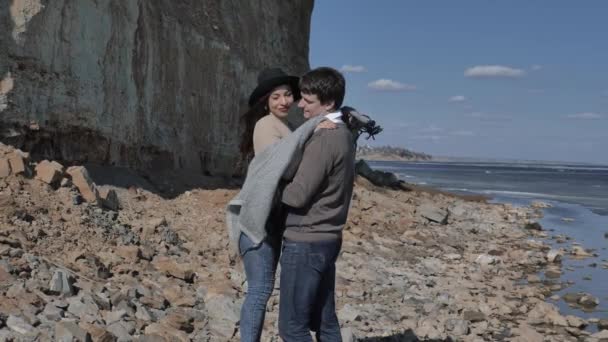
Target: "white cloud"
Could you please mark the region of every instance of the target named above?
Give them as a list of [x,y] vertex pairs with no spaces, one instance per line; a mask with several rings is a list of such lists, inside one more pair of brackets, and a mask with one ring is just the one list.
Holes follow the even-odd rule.
[[588,112],[583,112],[581,113],[573,114],[566,116],[571,119],[588,120],[593,120],[602,119],[604,116],[600,114],[596,113]]
[[467,77],[480,78],[503,77],[514,78],[521,77],[525,75],[525,71],[524,70],[498,65],[478,65],[465,70],[464,75]]
[[537,71],[543,68],[542,67],[541,65],[532,65],[531,68],[532,71]]
[[461,130],[457,131],[454,131],[450,133],[451,135],[458,136],[475,136],[475,133],[471,131]]
[[458,95],[450,97],[448,101],[451,102],[462,102],[466,101],[466,97],[461,95]]
[[368,84],[368,87],[375,90],[384,91],[413,91],[417,89],[415,85],[405,84],[399,82],[388,79],[379,79]]
[[341,72],[348,73],[359,73],[366,72],[367,70],[364,66],[360,65],[350,65],[346,64],[348,65],[343,65],[340,69]]

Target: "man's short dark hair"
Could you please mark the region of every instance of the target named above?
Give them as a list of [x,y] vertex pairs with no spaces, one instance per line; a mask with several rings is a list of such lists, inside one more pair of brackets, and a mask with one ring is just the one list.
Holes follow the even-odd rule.
[[316,95],[322,104],[326,104],[329,102],[334,101],[334,109],[338,110],[341,106],[344,99],[345,91],[345,80],[343,75],[338,71],[329,67],[320,67],[310,71],[301,77],[299,86],[302,93]]

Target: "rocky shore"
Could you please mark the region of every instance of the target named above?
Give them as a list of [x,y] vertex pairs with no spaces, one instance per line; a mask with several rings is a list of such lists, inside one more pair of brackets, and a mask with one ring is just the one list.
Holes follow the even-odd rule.
[[[225,204],[239,191],[210,184],[169,195],[141,179],[131,185],[104,184],[84,170],[30,161],[28,155],[2,144],[0,154],[0,341],[238,341],[239,310],[246,288],[240,263],[230,260],[224,217]],[[555,305],[546,302],[553,292],[568,285],[549,281],[546,271],[560,272],[560,259],[570,256],[584,257],[585,250],[555,251],[542,241],[548,234],[536,223],[542,214],[539,207],[522,208],[468,200],[448,194],[379,187],[358,176],[341,254],[337,267],[337,306],[345,341],[405,341],[426,340],[483,341],[608,341],[608,322],[560,315]],[[276,290],[269,303],[263,341],[277,341],[278,294]],[[576,305],[592,307],[598,299],[583,293],[568,299]],[[593,333],[583,328],[590,325],[598,328]],[[536,275],[544,269],[544,278]]]

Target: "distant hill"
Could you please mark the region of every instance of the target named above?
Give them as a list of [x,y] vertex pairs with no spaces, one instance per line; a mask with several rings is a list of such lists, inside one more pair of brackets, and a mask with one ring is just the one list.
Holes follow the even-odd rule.
[[431,160],[432,156],[424,153],[414,152],[401,147],[385,146],[374,147],[367,145],[357,147],[357,158],[360,158],[370,160],[389,160],[408,161]]

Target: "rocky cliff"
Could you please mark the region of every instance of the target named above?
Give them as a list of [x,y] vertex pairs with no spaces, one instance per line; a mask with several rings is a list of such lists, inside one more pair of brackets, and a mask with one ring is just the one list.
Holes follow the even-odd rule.
[[233,172],[237,155],[239,115],[245,108],[247,95],[255,85],[256,73],[267,65],[278,65],[293,73],[300,73],[308,69],[308,39],[313,0],[291,1],[188,0],[184,1],[102,0],[2,0],[0,7],[0,140],[29,151],[34,158],[52,158],[72,162],[90,162],[127,166],[139,169],[178,168],[214,174],[227,174]]

